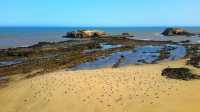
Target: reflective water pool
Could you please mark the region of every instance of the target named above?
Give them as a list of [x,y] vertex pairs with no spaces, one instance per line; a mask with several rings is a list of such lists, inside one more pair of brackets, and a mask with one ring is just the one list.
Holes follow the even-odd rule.
[[179,59],[185,57],[186,53],[186,49],[184,46],[178,45],[161,45],[157,46],[151,45],[148,45],[144,46],[140,46],[127,51],[119,52],[114,53],[106,57],[100,57],[96,60],[91,62],[87,62],[83,64],[77,66],[73,68],[73,70],[80,69],[93,69],[105,67],[111,67],[119,61],[122,56],[123,56],[124,60],[122,60],[124,61],[119,63],[119,66],[122,66],[132,64],[138,64],[151,63],[155,63],[161,60],[174,60]]

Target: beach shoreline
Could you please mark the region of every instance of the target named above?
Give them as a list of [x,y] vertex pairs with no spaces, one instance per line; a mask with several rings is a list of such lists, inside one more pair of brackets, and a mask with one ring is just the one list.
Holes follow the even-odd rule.
[[31,78],[15,82],[11,82],[7,87],[0,89],[0,109],[4,112],[36,112],[53,112],[58,111],[63,112],[67,111],[72,112],[79,112],[83,111],[92,112],[100,112],[104,111],[113,112],[130,112],[134,111],[141,112],[161,112],[159,111],[168,112],[187,112],[189,111],[198,112],[200,109],[198,105],[200,100],[200,95],[198,94],[200,89],[199,85],[200,83],[198,80],[188,81],[169,79],[161,76],[161,72],[164,68],[171,67],[187,67],[191,69],[195,74],[200,74],[200,70],[191,66],[185,65],[186,61],[185,59],[174,61],[164,61],[157,64],[131,65],[123,67],[112,69],[114,68],[105,68],[93,70],[68,71],[62,70]]
[[[101,32],[82,30],[83,31],[67,33],[68,35],[81,36],[88,39],[78,39],[69,41],[51,42],[42,42],[28,47],[24,47],[5,49],[0,49],[0,100],[0,111],[7,112],[53,112],[57,111],[62,112],[121,112],[130,112],[134,111],[141,112],[186,112],[191,111],[196,112],[200,111],[198,107],[200,99],[199,91],[200,89],[199,85],[200,71],[198,68],[200,66],[199,53],[200,44],[191,44],[190,40],[178,42],[171,41],[145,40],[131,39],[127,37],[130,33],[122,33],[122,35],[106,36]],[[177,34],[189,35],[191,34],[180,29],[171,29],[179,32]],[[97,33],[103,37],[96,37]],[[171,34],[169,29],[167,34]]]
[[17,1],[2,0],[0,10],[1,14],[0,23],[0,112],[200,112],[200,15],[194,12],[200,11],[200,1],[174,0],[162,1],[156,0],[152,1],[136,0],[100,0],[96,1],[82,0],[41,1],[37,0],[27,1],[23,0],[19,2]]

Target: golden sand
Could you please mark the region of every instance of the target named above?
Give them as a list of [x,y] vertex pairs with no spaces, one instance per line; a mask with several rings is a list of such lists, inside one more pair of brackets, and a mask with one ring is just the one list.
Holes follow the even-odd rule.
[[[187,81],[168,79],[161,76],[161,72],[163,68],[170,67],[185,67],[185,60],[180,60],[172,62],[163,62],[159,64],[141,65],[133,65],[125,67],[114,69],[110,68],[106,68],[95,70],[69,71],[59,71],[41,76],[34,77],[34,78],[16,82],[12,82],[9,86],[2,89],[0,89],[0,112],[200,112],[200,80]],[[188,67],[197,73],[200,73],[200,70],[196,69],[192,67]]]

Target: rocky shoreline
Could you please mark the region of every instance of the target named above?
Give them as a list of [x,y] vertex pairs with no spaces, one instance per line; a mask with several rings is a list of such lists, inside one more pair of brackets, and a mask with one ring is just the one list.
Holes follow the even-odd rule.
[[[8,78],[1,78],[7,81],[10,76],[23,74],[27,74],[21,78],[30,78],[36,76],[36,75],[54,71],[61,69],[72,68],[76,66],[84,63],[93,61],[98,59],[98,57],[105,57],[113,53],[130,50],[138,46],[151,45],[165,45],[169,44],[182,45],[187,49],[187,54],[184,58],[188,58],[195,53],[198,54],[200,45],[196,45],[190,44],[180,43],[169,41],[164,41],[142,40],[138,40],[125,38],[129,36],[126,32],[122,35],[116,36],[106,36],[99,38],[90,38],[82,40],[74,40],[58,42],[40,42],[37,44],[28,47],[24,47],[4,49],[0,49],[0,77],[8,77]],[[169,54],[164,50],[159,52],[161,56],[159,60],[166,59],[162,58]],[[103,49],[101,45],[105,43],[111,47]],[[113,45],[117,45],[120,47],[112,47]],[[84,52],[88,50],[90,52]],[[141,62],[146,63],[142,61],[142,59]]]
[[[169,41],[152,41],[134,40],[122,38],[102,38],[100,39],[92,39],[80,41],[66,41],[54,43],[46,42],[41,42],[37,44],[32,46],[19,48],[5,49],[0,50],[0,61],[8,61],[20,59],[22,60],[22,63],[10,64],[12,65],[0,67],[1,75],[8,75],[13,74],[24,73],[28,72],[29,68],[24,68],[25,71],[21,70],[20,72],[15,72],[20,70],[19,69],[19,68],[28,67],[27,65],[32,65],[32,64],[36,66],[36,68],[40,68],[43,67],[43,63],[47,63],[45,65],[51,64],[46,68],[51,69],[51,65],[53,65],[58,66],[56,65],[67,63],[67,67],[71,67],[77,63],[86,62],[84,61],[94,60],[96,57],[101,56],[107,55],[117,51],[121,51],[126,50],[132,48],[137,45],[141,45],[152,44],[157,45],[162,44],[173,43]],[[102,50],[91,52],[84,52],[84,50],[88,50],[92,49],[101,48],[99,43],[106,43],[111,45],[115,45],[119,44],[122,45],[121,47]],[[31,66],[30,69],[35,68]],[[72,62],[71,63],[70,65],[68,61]],[[91,57],[88,60],[87,57]],[[46,70],[44,71],[48,71],[50,70]],[[11,70],[14,69],[15,67],[15,70]],[[83,59],[80,58],[82,57]]]

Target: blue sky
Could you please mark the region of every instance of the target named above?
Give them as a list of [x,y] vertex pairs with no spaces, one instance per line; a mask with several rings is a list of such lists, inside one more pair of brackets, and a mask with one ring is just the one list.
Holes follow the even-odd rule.
[[200,26],[200,0],[0,0],[0,26]]

